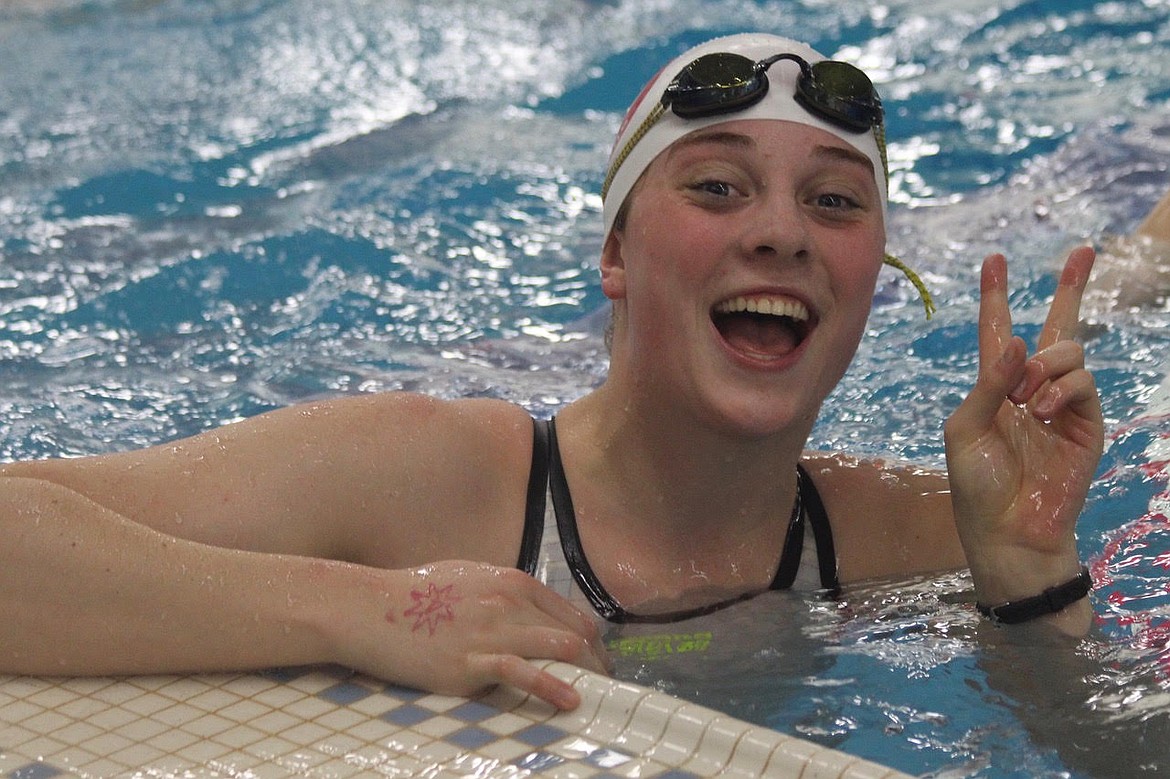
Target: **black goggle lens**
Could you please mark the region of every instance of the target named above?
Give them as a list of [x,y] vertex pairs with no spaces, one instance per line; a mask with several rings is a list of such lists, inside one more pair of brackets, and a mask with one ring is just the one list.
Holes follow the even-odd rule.
[[859,69],[847,63],[832,61],[822,61],[809,67],[810,78],[801,77],[798,81],[798,99],[810,110],[819,111],[827,118],[861,133],[882,122],[883,114],[880,100],[869,78]]
[[729,53],[713,53],[698,58],[683,69],[667,88],[662,99],[679,117],[692,118],[741,111],[763,98],[768,90],[767,68],[781,59],[791,59],[799,64],[801,73],[797,80],[796,99],[813,114],[855,132],[864,132],[882,123],[883,113],[880,100],[869,78],[859,69],[847,63],[824,60],[811,65],[797,55],[783,53],[756,63],[741,55]]
[[758,101],[765,95],[769,84],[763,72],[757,72],[753,61],[738,54],[716,53],[700,57],[685,67],[668,87],[664,95],[663,102],[669,102],[673,111],[682,118],[692,118],[739,110]]

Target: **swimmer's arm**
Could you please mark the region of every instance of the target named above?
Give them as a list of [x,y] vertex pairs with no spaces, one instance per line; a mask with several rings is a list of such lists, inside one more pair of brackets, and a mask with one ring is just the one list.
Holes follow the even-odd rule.
[[0,481],[0,522],[6,542],[0,548],[0,613],[6,628],[0,636],[0,672],[28,674],[113,674],[251,669],[325,660],[321,637],[310,626],[313,619],[297,617],[289,607],[297,591],[298,565],[275,557],[210,547],[168,536],[131,521],[69,489],[42,479],[11,477]]
[[508,683],[568,709],[579,701],[571,687],[526,662],[522,658],[552,658],[603,671],[596,631],[587,618],[523,573],[470,563],[445,563],[424,570],[390,571],[303,557],[228,550],[170,536],[128,520],[72,491],[45,480],[5,478],[0,498],[0,621],[0,673],[47,675],[94,675],[252,670],[315,663],[339,663],[401,684],[455,694],[471,694],[496,683]]
[[401,392],[326,401],[275,411],[181,441],[137,451],[83,458],[0,465],[0,475],[40,479],[58,484],[119,515],[170,536],[233,549],[339,559],[388,567],[405,567],[435,559],[467,558],[507,565],[515,563],[531,439],[531,421],[521,409],[494,401],[443,401]]
[[1170,243],[1170,191],[1164,193],[1161,199],[1147,215],[1136,231],[1139,235],[1143,235],[1161,242]]
[[[566,709],[578,700],[573,689],[525,659],[557,659],[604,671],[603,654],[592,621],[535,580],[514,569],[533,430],[529,416],[510,405],[487,401],[445,402],[411,395],[384,395],[285,409],[160,448],[103,457],[11,464],[0,470],[0,597],[0,673],[75,675],[237,670],[333,661],[403,684],[449,693],[470,693],[505,682]],[[442,597],[442,620],[418,622],[419,604]],[[451,562],[457,556],[482,562]]]
[[949,485],[945,472],[904,462],[895,462],[808,451],[801,460],[819,490],[831,523],[838,559],[840,580],[845,584],[879,578],[893,578],[961,569],[968,565],[954,525]]

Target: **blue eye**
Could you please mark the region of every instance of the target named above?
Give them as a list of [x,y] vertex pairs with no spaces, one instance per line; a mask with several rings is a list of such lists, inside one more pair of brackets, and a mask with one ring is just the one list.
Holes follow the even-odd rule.
[[726,197],[732,195],[732,189],[731,185],[722,181],[713,180],[709,181],[703,181],[696,184],[693,188],[704,193],[714,195],[721,197]]
[[860,205],[851,198],[838,194],[828,193],[819,195],[816,200],[818,206],[825,208],[837,210],[856,208]]

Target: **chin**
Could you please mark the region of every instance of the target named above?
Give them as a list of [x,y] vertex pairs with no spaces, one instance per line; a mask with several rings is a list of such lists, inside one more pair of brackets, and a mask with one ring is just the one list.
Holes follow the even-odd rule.
[[763,397],[747,395],[738,399],[723,397],[716,402],[716,411],[720,425],[728,434],[737,438],[753,440],[772,438],[778,436],[800,436],[802,443],[807,437],[815,421],[819,407],[810,410],[806,405],[796,405],[791,397],[777,399],[773,393]]

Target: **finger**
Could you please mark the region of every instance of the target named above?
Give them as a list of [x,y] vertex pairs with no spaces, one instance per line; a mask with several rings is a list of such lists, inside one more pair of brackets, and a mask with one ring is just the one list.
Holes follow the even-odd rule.
[[525,621],[531,624],[547,624],[551,622],[565,627],[590,640],[599,638],[599,628],[595,621],[565,598],[532,576],[518,569],[492,569],[492,577],[497,579],[499,588],[506,597],[498,600],[496,606],[506,611],[506,616],[513,621]]
[[[1038,418],[1045,421],[1055,421],[1064,411],[1071,411],[1081,417],[1096,422],[1101,416],[1099,397],[1092,374],[1086,370],[1077,370],[1064,375],[1057,380],[1048,384],[1037,394],[1032,413]],[[1091,441],[1081,442],[1088,445]]]
[[1026,357],[1026,346],[1021,338],[1011,338],[1000,358],[993,363],[982,365],[972,390],[951,416],[944,427],[944,434],[948,447],[964,440],[974,440],[993,425],[997,415],[1011,391],[1018,386],[1023,377],[1023,369]]
[[472,660],[473,670],[478,670],[484,679],[485,686],[493,684],[504,684],[514,687],[549,703],[560,710],[567,711],[575,709],[581,702],[580,694],[568,683],[540,668],[535,664],[515,655],[478,655]]
[[538,582],[524,575],[531,584],[520,587],[521,591],[504,600],[495,601],[493,608],[498,610],[488,635],[491,643],[480,647],[494,652],[534,659],[555,659],[604,674],[608,672],[608,655],[596,624],[585,616],[568,601]]
[[1007,271],[1005,257],[996,253],[985,259],[981,274],[978,333],[979,351],[979,370],[975,384],[970,393],[948,422],[947,433],[950,438],[975,436],[990,425],[1008,395],[1022,381],[1026,349],[1021,339],[1011,336],[1011,319],[1007,296]]
[[1046,382],[1053,381],[1066,374],[1084,367],[1084,349],[1078,342],[1064,339],[1033,355],[1024,365],[1023,378],[1009,395],[1009,399],[1017,405],[1027,403]]
[[981,273],[979,318],[978,323],[980,359],[980,371],[1001,358],[1012,337],[1012,325],[1007,290],[1007,269],[1006,260],[1002,254],[992,254],[984,260]]
[[554,659],[603,674],[608,672],[608,662],[607,655],[603,649],[573,632],[555,628],[533,628],[524,632],[520,643],[512,646],[513,653],[531,659]]
[[557,623],[562,624],[583,638],[600,651],[604,651],[597,622],[566,599],[547,586],[534,579],[527,577],[530,583],[527,594],[534,606]]
[[1044,349],[1061,340],[1069,338],[1075,332],[1079,322],[1079,313],[1082,297],[1090,276],[1095,258],[1095,251],[1090,247],[1078,247],[1070,253],[1063,270],[1038,342],[1038,349]]

